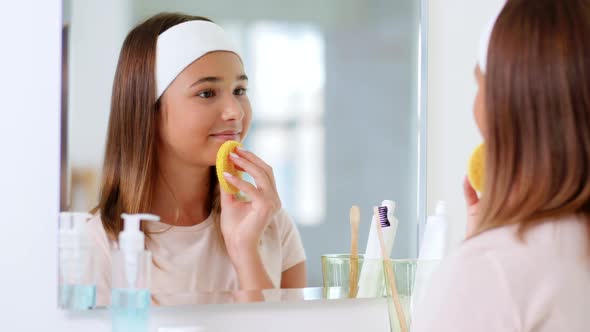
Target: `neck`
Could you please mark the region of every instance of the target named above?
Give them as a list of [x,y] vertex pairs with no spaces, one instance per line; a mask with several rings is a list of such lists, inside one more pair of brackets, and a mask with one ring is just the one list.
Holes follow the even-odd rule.
[[152,213],[160,216],[163,223],[178,226],[190,226],[198,224],[202,222],[209,216],[211,208],[211,199],[210,195],[211,181],[211,167],[196,167],[177,162],[168,161],[161,159],[158,165],[158,172],[154,190],[154,194],[152,204]]

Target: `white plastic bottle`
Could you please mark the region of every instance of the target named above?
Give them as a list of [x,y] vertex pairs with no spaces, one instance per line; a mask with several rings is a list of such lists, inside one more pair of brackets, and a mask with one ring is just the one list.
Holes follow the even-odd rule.
[[88,221],[92,216],[88,213],[76,212],[61,212],[59,216],[59,299],[59,308],[70,310],[85,310],[94,308],[96,304],[96,287],[93,258],[93,249],[90,242],[86,225]]
[[430,278],[438,266],[438,262],[444,258],[446,254],[448,246],[448,240],[447,236],[448,232],[448,225],[446,215],[446,203],[443,201],[439,201],[436,206],[434,215],[429,216],[426,223],[423,237],[420,244],[419,259],[416,267],[416,271],[414,283],[412,301],[412,311],[414,306],[421,301],[427,289]]
[[448,226],[446,218],[446,203],[443,201],[439,201],[436,206],[435,213],[434,215],[428,217],[425,227],[424,233],[420,247],[419,259],[428,260],[440,260],[445,256],[447,248],[447,240]]

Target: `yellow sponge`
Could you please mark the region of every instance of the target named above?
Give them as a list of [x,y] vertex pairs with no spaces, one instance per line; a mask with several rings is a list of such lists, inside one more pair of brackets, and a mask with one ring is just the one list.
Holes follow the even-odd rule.
[[470,157],[468,167],[468,179],[472,186],[476,191],[482,193],[484,185],[485,165],[485,149],[484,144],[481,144],[475,148]]
[[240,171],[236,170],[234,164],[230,161],[229,156],[230,153],[233,152],[236,147],[241,146],[241,143],[236,141],[227,141],[222,144],[217,153],[216,162],[216,172],[220,186],[224,191],[230,194],[235,194],[239,193],[239,189],[234,186],[228,182],[226,180],[223,173],[227,172],[237,177],[241,178],[242,175]]

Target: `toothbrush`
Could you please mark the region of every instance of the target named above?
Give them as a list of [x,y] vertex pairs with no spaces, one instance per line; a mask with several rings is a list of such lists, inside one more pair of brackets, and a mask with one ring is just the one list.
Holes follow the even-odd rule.
[[359,263],[358,258],[358,232],[360,221],[360,208],[355,205],[351,207],[349,215],[351,230],[351,254],[350,259],[349,282],[349,297],[352,298],[356,297],[358,290],[358,267]]
[[399,221],[395,218],[394,213],[396,205],[394,201],[388,200],[384,200],[379,208],[379,219],[381,223],[384,238],[388,255],[391,253],[393,246],[395,242],[397,230],[399,223]]
[[382,257],[377,236],[375,225],[376,222],[381,222],[383,228],[383,232],[387,253],[390,254],[394,244],[399,221],[394,217],[394,213],[396,205],[394,201],[384,200],[378,208],[380,212],[378,215],[373,217],[365,254],[365,258],[375,259]]
[[395,202],[388,200],[384,200],[379,208],[379,214],[375,215],[372,220],[366,249],[364,257],[367,263],[361,269],[358,294],[358,298],[369,298],[383,295],[379,293],[380,289],[380,285],[383,285],[383,271],[381,267],[371,263],[369,261],[384,258],[381,252],[377,232],[376,223],[380,223],[382,230],[385,243],[386,252],[390,255],[392,249],[395,241],[396,233],[399,222],[394,216]]
[[[404,312],[400,302],[399,295],[397,291],[395,277],[391,263],[382,232],[382,223],[386,225],[388,223],[380,222],[376,224],[378,237],[382,254],[385,269],[390,286],[393,301],[400,326],[401,331],[406,332],[408,331]],[[382,210],[374,206],[374,213],[375,217],[383,214]]]

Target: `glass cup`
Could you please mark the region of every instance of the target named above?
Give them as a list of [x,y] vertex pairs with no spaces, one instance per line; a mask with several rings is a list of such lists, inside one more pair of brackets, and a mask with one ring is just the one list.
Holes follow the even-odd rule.
[[323,278],[324,296],[331,299],[342,298],[366,298],[387,297],[391,331],[401,331],[400,323],[385,266],[390,266],[393,273],[397,295],[407,326],[410,326],[413,309],[425,293],[426,287],[430,277],[438,265],[439,260],[395,259],[391,259],[385,262],[381,259],[365,259],[363,255],[359,255],[357,260],[351,259],[350,254],[336,254],[321,256]]

